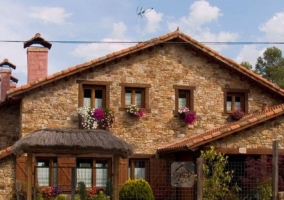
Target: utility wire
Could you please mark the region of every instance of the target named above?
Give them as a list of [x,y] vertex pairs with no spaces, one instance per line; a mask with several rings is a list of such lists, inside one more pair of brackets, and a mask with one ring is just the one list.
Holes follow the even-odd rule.
[[[98,44],[136,44],[140,43],[142,42],[135,41],[71,41],[65,40],[67,41],[60,40],[56,40],[54,41],[50,41],[48,42],[54,43],[73,44],[93,44],[91,43]],[[250,45],[257,44],[255,45],[274,44],[284,44],[284,42],[199,42],[203,44],[216,45]],[[0,40],[0,43],[22,43],[26,41],[14,40]],[[189,42],[162,42],[161,43],[174,44],[186,44]],[[153,41],[145,41],[141,43],[153,43]],[[159,43],[161,42],[158,41],[156,42]]]

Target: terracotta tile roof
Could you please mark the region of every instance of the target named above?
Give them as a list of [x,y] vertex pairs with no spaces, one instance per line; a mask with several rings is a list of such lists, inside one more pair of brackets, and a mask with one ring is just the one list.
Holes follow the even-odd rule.
[[233,122],[228,123],[221,126],[197,135],[177,141],[167,145],[159,147],[157,151],[160,152],[172,151],[185,150],[194,150],[202,145],[206,144],[215,140],[232,134],[242,130],[253,126],[258,124],[262,122],[276,117],[280,115],[284,114],[284,103],[276,106],[271,107],[267,110],[252,114],[245,115],[241,120]]
[[12,154],[12,147],[10,147],[12,146],[8,147],[2,150],[0,150],[0,160]]
[[19,94],[21,94],[41,86],[63,78],[80,72],[89,68],[98,66],[104,63],[109,62],[122,57],[142,50],[159,44],[168,42],[174,39],[178,39],[182,43],[190,45],[197,50],[201,51],[210,56],[225,64],[225,66],[232,68],[237,71],[249,78],[257,82],[266,88],[284,97],[284,90],[274,84],[270,82],[258,75],[235,62],[221,55],[217,52],[193,39],[187,35],[183,34],[178,30],[175,31],[150,40],[143,42],[138,43],[138,44],[128,48],[112,53],[102,57],[77,65],[40,79],[32,83],[27,84],[8,91],[7,92],[6,99],[11,98]]

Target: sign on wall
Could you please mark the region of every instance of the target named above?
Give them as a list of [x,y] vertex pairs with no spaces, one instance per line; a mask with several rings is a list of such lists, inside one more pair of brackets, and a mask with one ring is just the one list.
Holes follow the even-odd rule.
[[175,162],[171,164],[171,185],[174,187],[193,187],[195,180],[196,175],[195,174],[195,166],[193,162]]

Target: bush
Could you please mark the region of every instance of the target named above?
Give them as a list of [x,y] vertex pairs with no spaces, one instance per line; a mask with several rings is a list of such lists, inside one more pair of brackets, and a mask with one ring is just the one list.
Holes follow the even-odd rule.
[[60,194],[57,198],[56,200],[67,200],[67,196],[62,194]]
[[148,182],[143,179],[138,179],[130,180],[130,179],[126,181],[119,192],[119,200],[154,200],[154,197],[153,192]]
[[87,200],[88,196],[85,183],[83,182],[78,182],[79,193],[80,199],[81,200]]

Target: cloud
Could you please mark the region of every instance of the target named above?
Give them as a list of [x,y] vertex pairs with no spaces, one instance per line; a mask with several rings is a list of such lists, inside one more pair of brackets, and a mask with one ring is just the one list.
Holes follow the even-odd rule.
[[66,23],[67,18],[68,18],[72,15],[71,13],[67,13],[64,8],[58,7],[31,7],[30,9],[31,13],[30,16],[44,21],[45,22],[49,23],[53,23],[59,25]]
[[119,23],[114,23],[112,29],[112,31],[110,35],[111,38],[121,39],[125,38],[125,34],[127,30],[127,26],[122,22],[117,22]]
[[158,13],[154,10],[149,10],[149,12],[145,12],[145,17],[147,21],[147,24],[145,30],[142,32],[149,33],[154,33],[158,31],[160,27],[160,22],[162,21],[163,15],[162,13]]
[[277,13],[270,19],[265,23],[260,25],[259,30],[263,32],[264,32],[265,35],[263,39],[266,40],[274,42],[278,41],[283,41],[284,31],[284,12],[280,13]]
[[257,46],[253,45],[244,45],[242,49],[240,51],[238,55],[235,60],[239,63],[244,62],[249,62],[253,67],[254,70],[255,66],[258,57],[263,55],[263,51],[264,53],[265,49],[258,49]]

